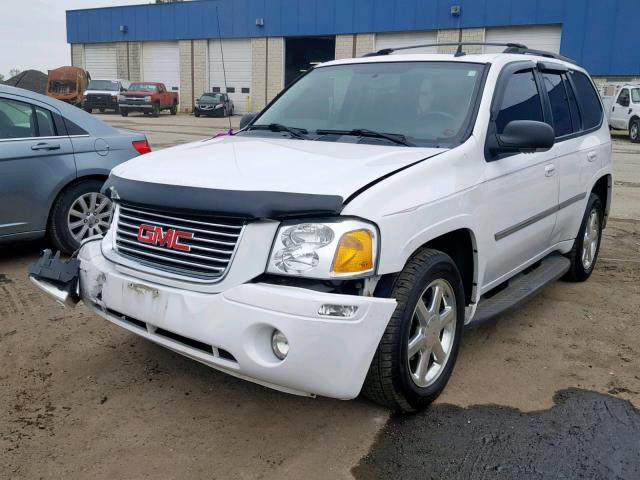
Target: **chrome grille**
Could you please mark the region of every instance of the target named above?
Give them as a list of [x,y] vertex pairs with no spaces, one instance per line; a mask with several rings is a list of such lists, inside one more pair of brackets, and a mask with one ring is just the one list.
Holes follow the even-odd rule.
[[[186,214],[172,214],[145,208],[123,204],[117,206],[116,250],[122,255],[149,266],[183,275],[211,279],[221,278],[228,269],[244,226],[242,220]],[[167,236],[164,240],[151,241],[152,231],[149,227],[142,230],[141,235],[146,241],[139,240],[139,231],[142,225],[159,229],[160,237]],[[193,236],[179,238],[179,246],[172,248],[166,240],[172,238],[175,232],[182,232]]]

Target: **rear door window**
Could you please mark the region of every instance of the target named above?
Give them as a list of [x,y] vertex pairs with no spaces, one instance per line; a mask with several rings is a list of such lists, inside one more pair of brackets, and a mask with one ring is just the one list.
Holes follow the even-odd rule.
[[519,72],[514,73],[509,79],[505,89],[500,108],[496,121],[497,134],[503,133],[506,125],[510,122],[516,120],[531,120],[543,122],[544,120],[540,95],[538,90],[533,71],[529,69]]
[[35,137],[37,136],[36,124],[34,119],[32,106],[30,104],[3,98],[0,98],[0,139],[11,139]]
[[542,77],[549,99],[551,107],[553,121],[551,125],[554,129],[556,137],[561,137],[573,133],[573,129],[570,106],[562,76],[560,73],[544,73]]
[[598,127],[602,123],[603,113],[602,106],[597,92],[588,76],[581,72],[571,70],[569,74],[576,88],[576,95],[580,109],[583,123],[583,129],[587,130]]
[[636,88],[632,88],[634,89],[631,89],[631,96],[633,103],[640,103],[640,89]]

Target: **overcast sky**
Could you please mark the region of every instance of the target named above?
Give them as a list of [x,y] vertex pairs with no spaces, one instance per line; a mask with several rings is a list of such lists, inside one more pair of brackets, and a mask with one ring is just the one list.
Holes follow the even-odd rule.
[[151,3],[150,0],[2,0],[0,18],[0,74],[8,78],[9,70],[16,67],[21,70],[36,69],[46,73],[48,69],[70,64],[70,48],[66,41],[65,11],[67,10],[108,6]]

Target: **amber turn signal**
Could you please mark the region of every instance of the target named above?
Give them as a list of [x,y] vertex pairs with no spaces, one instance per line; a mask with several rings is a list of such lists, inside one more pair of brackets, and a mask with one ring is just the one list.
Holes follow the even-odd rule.
[[332,272],[337,274],[350,273],[365,272],[373,269],[374,259],[373,233],[368,230],[361,229],[345,233],[341,238],[333,261]]

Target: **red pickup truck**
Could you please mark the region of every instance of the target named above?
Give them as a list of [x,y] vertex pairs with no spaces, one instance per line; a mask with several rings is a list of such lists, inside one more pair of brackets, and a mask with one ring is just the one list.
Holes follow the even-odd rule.
[[162,110],[170,110],[171,115],[176,115],[179,101],[178,93],[168,91],[163,83],[151,82],[135,82],[131,83],[127,91],[122,93],[119,99],[118,104],[121,115],[125,118],[131,112],[141,112],[157,117]]

